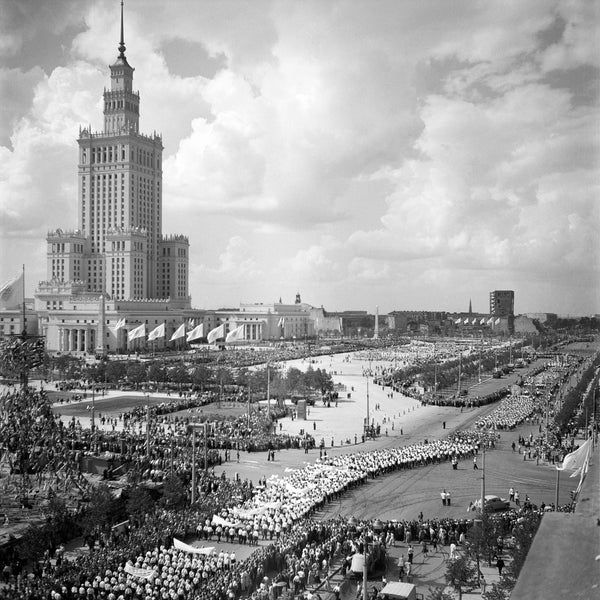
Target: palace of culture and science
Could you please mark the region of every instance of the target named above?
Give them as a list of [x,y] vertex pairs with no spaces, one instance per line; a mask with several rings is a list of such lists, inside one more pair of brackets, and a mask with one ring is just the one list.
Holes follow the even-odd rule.
[[184,323],[187,330],[202,323],[206,332],[224,323],[226,332],[243,325],[243,340],[313,335],[315,331],[305,305],[276,303],[243,305],[238,309],[223,311],[193,310],[189,293],[189,239],[183,235],[164,235],[162,229],[163,190],[162,185],[162,137],[156,133],[146,135],[140,132],[140,96],[133,88],[133,70],[126,57],[123,30],[123,13],[121,7],[121,37],[116,61],[110,67],[110,89],[104,91],[104,128],[100,133],[84,127],[79,133],[78,198],[78,230],[54,230],[47,235],[47,265],[48,281],[40,282],[35,294],[33,317],[49,351],[73,353],[100,353],[140,348],[145,340],[128,341],[128,332],[144,324],[148,332],[159,326],[165,326],[157,345],[167,345],[171,337]]

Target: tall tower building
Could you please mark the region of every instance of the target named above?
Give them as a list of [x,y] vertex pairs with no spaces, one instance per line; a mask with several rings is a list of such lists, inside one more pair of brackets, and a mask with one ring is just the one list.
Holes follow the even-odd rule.
[[514,291],[510,290],[496,290],[491,292],[490,293],[490,315],[497,317],[514,317]]
[[155,132],[148,136],[139,132],[140,96],[133,88],[133,70],[125,55],[123,16],[123,2],[121,2],[120,40],[117,59],[110,67],[110,89],[104,89],[104,129],[99,133],[87,128],[80,129],[79,139],[78,194],[79,230],[64,233],[61,229],[48,234],[48,276],[50,280],[62,282],[77,280],[84,283],[88,292],[104,293],[114,300],[169,299],[181,306],[188,306],[189,240],[183,235],[162,236],[162,137]]

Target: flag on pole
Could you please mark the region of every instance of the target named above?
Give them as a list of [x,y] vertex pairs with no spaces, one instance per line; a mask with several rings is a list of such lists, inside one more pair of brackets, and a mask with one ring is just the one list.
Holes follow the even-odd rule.
[[203,323],[202,323],[196,327],[191,331],[187,333],[187,336],[186,341],[189,342],[198,339],[202,338],[204,335],[203,331],[204,327],[203,328]]
[[159,338],[165,337],[166,333],[165,328],[165,323],[162,323],[155,328],[149,333],[148,337],[148,341],[152,341]]
[[465,325],[469,324],[469,319],[467,318],[464,319],[464,323]]
[[481,322],[478,324],[483,325],[485,324],[485,318],[481,318],[480,321]]
[[472,325],[475,325],[477,323],[477,319],[475,318],[473,318],[472,323]]
[[496,325],[500,324],[500,318],[497,318],[494,322],[495,326]]
[[225,322],[219,326],[213,329],[209,332],[207,336],[207,340],[209,344],[221,338],[225,338]]
[[488,326],[489,325],[493,324],[494,319],[492,318],[494,317],[490,317],[487,321]]
[[187,324],[190,329],[194,328],[194,320],[193,318],[189,318],[187,322]]
[[23,274],[22,270],[19,274],[8,281],[0,288],[0,309],[10,309],[19,307],[24,302],[23,289]]
[[173,334],[170,339],[169,341],[173,341],[180,338],[184,337],[186,335],[185,330],[185,323],[182,323]]
[[562,467],[558,470],[574,470],[575,472],[572,476],[576,476],[586,463],[591,446],[591,438],[586,441],[575,451],[566,455],[563,460]]
[[241,325],[228,333],[225,340],[227,342],[231,342],[240,341],[245,339],[244,332],[245,326]]
[[124,328],[126,325],[126,319],[124,318],[120,318],[114,326],[113,329],[114,331],[118,331],[120,329]]
[[146,333],[146,328],[145,323],[142,323],[141,325],[128,332],[128,342],[130,342],[134,340],[135,339],[145,337]]
[[285,323],[285,317],[281,317],[278,322],[278,327],[284,327]]
[[455,324],[461,324],[462,320],[460,317],[456,319]]

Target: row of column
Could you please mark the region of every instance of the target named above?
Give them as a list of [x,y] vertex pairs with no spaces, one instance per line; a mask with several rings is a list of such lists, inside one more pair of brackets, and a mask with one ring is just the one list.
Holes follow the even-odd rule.
[[75,327],[63,327],[59,328],[59,351],[64,352],[93,352],[95,349],[95,342],[96,332],[94,327],[90,326],[85,328]]
[[262,339],[262,323],[245,323],[244,336],[244,340],[258,340]]

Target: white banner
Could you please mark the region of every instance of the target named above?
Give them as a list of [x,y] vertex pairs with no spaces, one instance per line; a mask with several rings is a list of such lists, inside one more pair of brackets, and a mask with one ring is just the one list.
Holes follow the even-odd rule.
[[137,568],[132,565],[127,563],[124,568],[125,572],[135,577],[146,579],[154,579],[156,576],[156,572],[152,569]]
[[214,515],[212,521],[213,524],[215,524],[227,527],[236,527],[236,524],[228,521],[217,515]]
[[216,549],[213,547],[205,547],[201,548],[192,546],[184,543],[177,539],[178,538],[173,538],[173,547],[178,550],[183,550],[181,551],[192,553],[205,555],[209,555]]

